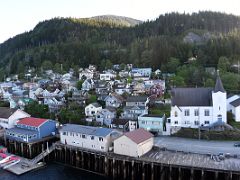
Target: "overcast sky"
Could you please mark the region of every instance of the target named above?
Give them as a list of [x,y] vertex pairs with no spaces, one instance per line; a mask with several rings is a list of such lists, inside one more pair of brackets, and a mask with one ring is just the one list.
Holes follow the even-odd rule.
[[20,33],[31,30],[38,22],[55,17],[76,17],[76,18],[110,14],[130,17],[142,20],[153,19],[157,18],[161,14],[172,12],[197,12],[200,10],[206,10],[217,11],[235,14],[236,15],[240,15],[240,0],[165,0],[0,0],[0,21],[1,25],[0,32],[0,43]]

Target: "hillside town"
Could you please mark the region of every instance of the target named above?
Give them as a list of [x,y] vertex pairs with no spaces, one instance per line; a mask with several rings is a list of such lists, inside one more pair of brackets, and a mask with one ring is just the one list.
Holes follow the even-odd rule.
[[[68,73],[62,75],[49,70],[45,71],[44,78],[39,77],[35,75],[33,70],[29,69],[25,75],[26,81],[19,81],[16,76],[6,78],[6,81],[0,84],[1,100],[2,107],[0,107],[0,121],[1,131],[7,139],[15,141],[27,143],[37,141],[45,137],[59,135],[61,143],[74,146],[106,152],[113,151],[114,153],[129,156],[139,157],[151,150],[154,145],[153,139],[160,136],[171,136],[185,128],[192,129],[198,129],[201,131],[222,131],[234,128],[227,122],[227,112],[231,113],[232,117],[236,122],[240,121],[239,113],[240,103],[240,95],[227,95],[218,72],[216,74],[216,82],[214,87],[206,87],[178,88],[166,86],[167,75],[162,73],[158,69],[154,71],[150,68],[136,68],[131,64],[127,64],[124,68],[120,68],[120,65],[113,65],[112,69],[101,72],[97,71],[97,66],[91,64],[87,69],[80,68],[77,79],[71,69]],[[43,105],[51,117],[44,118],[44,113],[39,116],[31,113],[31,107],[33,103],[37,107]],[[68,111],[70,113],[77,109],[77,116],[71,119],[71,116],[61,116],[63,110]]]

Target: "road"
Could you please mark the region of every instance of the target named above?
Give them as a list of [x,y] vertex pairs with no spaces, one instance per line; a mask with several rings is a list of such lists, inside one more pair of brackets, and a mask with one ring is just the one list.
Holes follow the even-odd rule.
[[155,137],[154,142],[155,146],[162,147],[164,147],[169,150],[180,151],[195,153],[204,154],[216,154],[216,155],[220,153],[229,153],[232,155],[240,155],[240,147],[234,147],[234,141],[214,141],[200,140],[181,138],[175,137],[157,136],[159,137]]

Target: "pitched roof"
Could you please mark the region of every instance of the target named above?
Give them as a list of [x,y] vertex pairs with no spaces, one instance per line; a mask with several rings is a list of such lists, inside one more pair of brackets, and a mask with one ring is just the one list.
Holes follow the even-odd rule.
[[146,102],[148,97],[146,96],[129,96],[126,101],[129,102]]
[[113,130],[108,128],[103,128],[87,126],[71,124],[64,124],[61,130],[60,128],[60,131],[62,131],[75,132],[88,135],[92,135],[105,137],[106,136],[112,132],[113,132]]
[[31,126],[38,127],[49,120],[45,119],[39,118],[28,117],[26,118],[24,118],[18,121],[17,124],[19,124]]
[[130,121],[127,119],[113,119],[112,124],[117,125],[125,125]]
[[11,109],[6,107],[0,107],[0,118],[8,119],[16,110],[17,112],[17,109],[13,108],[15,109]]
[[96,102],[94,103],[92,103],[90,104],[97,108],[102,106],[98,103]]
[[229,103],[235,107],[238,107],[240,104],[240,98],[239,98]]
[[175,88],[171,90],[172,100],[172,106],[211,106],[212,104],[212,88]]
[[225,92],[225,90],[222,83],[221,78],[220,79],[219,73],[218,73],[215,86],[214,91],[215,92],[220,92],[218,91],[222,92]]
[[139,144],[147,140],[152,137],[154,136],[149,132],[141,128],[130,132],[125,133],[124,135],[126,136],[133,141],[138,144]]

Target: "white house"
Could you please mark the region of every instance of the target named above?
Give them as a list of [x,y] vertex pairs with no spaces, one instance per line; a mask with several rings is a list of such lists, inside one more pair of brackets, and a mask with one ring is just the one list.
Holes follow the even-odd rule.
[[4,107],[0,107],[0,126],[6,129],[13,128],[16,124],[16,123],[18,120],[26,117],[30,117],[31,116],[27,113],[19,109],[12,109]]
[[233,115],[233,119],[234,117],[235,121],[240,122],[240,96],[239,98],[231,102],[230,101],[228,108],[229,106],[229,110]]
[[93,79],[94,73],[94,72],[88,69],[84,69],[86,70],[82,70],[79,74],[79,80],[84,79],[82,78],[89,79]]
[[197,128],[200,126],[210,126],[214,123],[218,121],[222,122],[227,123],[227,113],[226,92],[223,87],[219,74],[217,77],[215,88],[174,88],[172,91],[172,95],[171,118],[171,126]]
[[100,80],[110,81],[111,80],[115,78],[116,76],[116,74],[108,72],[107,72],[103,74],[100,74]]
[[240,96],[238,95],[228,95],[227,98],[227,111],[231,111],[232,109],[232,105],[230,103],[240,98]]
[[114,141],[114,153],[118,154],[123,155],[134,157],[139,157],[143,155],[151,150],[153,146],[153,135],[149,132],[143,129],[138,129],[131,132],[124,133],[124,134],[115,140]]
[[92,117],[96,115],[97,114],[102,111],[102,106],[101,106],[97,103],[92,103],[88,105],[85,107],[85,115],[88,117]]
[[59,130],[60,134],[60,141],[62,144],[66,144],[83,148],[85,148],[97,151],[108,152],[112,145],[113,140],[120,135],[120,133],[112,129],[95,127],[86,126],[71,124],[66,124]]

